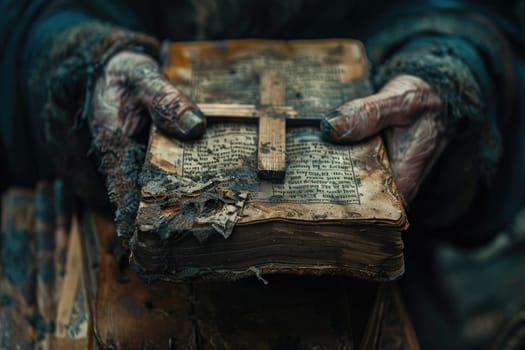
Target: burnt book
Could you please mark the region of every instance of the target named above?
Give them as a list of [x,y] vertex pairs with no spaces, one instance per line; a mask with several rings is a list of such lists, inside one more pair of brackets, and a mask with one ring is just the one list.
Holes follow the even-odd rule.
[[152,126],[147,154],[141,178],[141,201],[136,221],[136,231],[131,241],[131,260],[136,270],[144,277],[169,281],[189,279],[208,279],[231,280],[251,275],[260,276],[269,273],[281,273],[348,276],[377,281],[388,281],[399,277],[404,271],[402,232],[408,225],[383,142],[379,135],[353,145],[337,145],[323,139],[319,126],[320,120],[344,101],[368,95],[372,92],[367,61],[362,45],[353,39],[303,41],[272,41],[250,40],[192,43],[169,43],[164,46],[165,71],[171,82],[188,95],[208,118],[208,126],[203,136],[197,140],[183,141],[170,138]]

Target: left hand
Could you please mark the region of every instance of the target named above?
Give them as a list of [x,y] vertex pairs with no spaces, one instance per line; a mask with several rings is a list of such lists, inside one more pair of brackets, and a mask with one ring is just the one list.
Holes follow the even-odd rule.
[[140,187],[139,180],[145,156],[145,146],[139,141],[151,120],[161,131],[170,136],[180,139],[191,139],[200,136],[204,131],[206,120],[202,113],[192,101],[168,81],[157,62],[147,55],[130,51],[122,51],[113,56],[107,63],[94,88],[92,102],[92,113],[89,125],[93,139],[93,146],[99,161],[99,170],[105,179],[108,196],[115,209],[115,219],[117,235],[122,239],[125,246],[135,231],[135,220],[140,198]]
[[335,109],[334,115],[322,121],[321,128],[327,138],[335,142],[350,142],[359,141],[383,131],[390,160],[398,188],[407,205],[413,200],[423,180],[447,144],[447,139],[443,134],[445,127],[443,122],[439,117],[442,111],[443,104],[441,99],[426,82],[417,77],[409,75],[400,75],[387,82],[377,94],[354,100],[345,102]]

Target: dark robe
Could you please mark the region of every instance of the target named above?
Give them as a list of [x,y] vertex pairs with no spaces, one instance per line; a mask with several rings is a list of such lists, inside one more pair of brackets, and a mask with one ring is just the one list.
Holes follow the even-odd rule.
[[[428,236],[468,245],[485,242],[510,223],[525,198],[525,112],[525,76],[524,53],[515,15],[515,5],[497,6],[488,1],[471,5],[465,1],[298,1],[141,1],[37,1],[3,1],[0,8],[0,77],[0,136],[1,186],[32,186],[40,179],[53,179],[65,173],[76,173],[80,189],[93,180],[94,169],[88,155],[91,140],[86,127],[91,89],[103,63],[115,52],[125,49],[155,53],[155,43],[144,36],[119,32],[119,28],[141,31],[158,39],[187,40],[240,38],[274,38],[278,39],[348,37],[364,40],[372,65],[374,81],[377,88],[396,74],[406,73],[420,76],[436,89],[446,104],[444,117],[449,127],[451,143],[421,189],[409,213],[412,228],[407,234],[407,278],[412,273],[433,279],[433,264],[420,264],[418,271],[412,272],[411,257],[414,238],[418,258],[427,261]],[[78,190],[81,194],[93,192]]]

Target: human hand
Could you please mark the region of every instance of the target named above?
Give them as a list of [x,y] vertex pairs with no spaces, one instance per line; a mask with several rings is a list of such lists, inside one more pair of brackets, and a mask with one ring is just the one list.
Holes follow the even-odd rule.
[[439,117],[443,107],[442,101],[429,85],[419,78],[411,75],[399,75],[385,84],[377,94],[346,102],[337,107],[334,112],[321,122],[321,128],[327,138],[335,142],[350,142],[359,141],[383,131],[390,160],[398,188],[407,205],[413,200],[424,178],[447,144],[447,138],[442,136],[445,126]]
[[101,77],[97,80],[92,103],[93,113],[93,118],[90,125],[93,133],[100,128],[104,128],[115,131],[120,130],[124,135],[132,137],[140,133],[149,122],[149,117],[160,130],[169,135],[181,139],[189,139],[201,135],[206,125],[206,119],[197,107],[184,94],[169,83],[155,60],[144,54],[127,51],[114,55],[108,62]]
[[138,180],[145,156],[145,147],[136,140],[141,135],[151,120],[160,130],[169,135],[181,139],[189,139],[201,135],[206,125],[206,119],[196,106],[181,92],[170,84],[162,73],[158,64],[147,55],[128,51],[124,51],[115,55],[108,61],[102,74],[97,80],[93,95],[90,128],[93,139],[93,144],[99,160],[99,169],[104,176],[110,201],[116,209],[115,216],[117,235],[125,241],[131,237],[134,231],[134,223],[140,197],[140,190]]

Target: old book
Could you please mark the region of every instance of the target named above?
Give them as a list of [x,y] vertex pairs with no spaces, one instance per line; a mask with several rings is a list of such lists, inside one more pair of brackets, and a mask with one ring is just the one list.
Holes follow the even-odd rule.
[[137,217],[137,230],[131,242],[132,260],[137,271],[148,278],[172,281],[190,278],[213,279],[236,279],[250,275],[261,276],[266,273],[335,274],[379,281],[391,280],[400,276],[404,270],[401,233],[407,226],[406,216],[396,187],[382,139],[377,137],[352,145],[336,145],[323,140],[319,128],[319,120],[343,101],[372,93],[366,59],[361,43],[351,40],[279,41],[244,40],[238,41],[166,44],[164,51],[167,76],[171,81],[193,99],[208,118],[209,124],[203,137],[195,141],[183,142],[165,136],[154,127],[151,132],[147,156],[141,179],[142,185],[141,203]]

